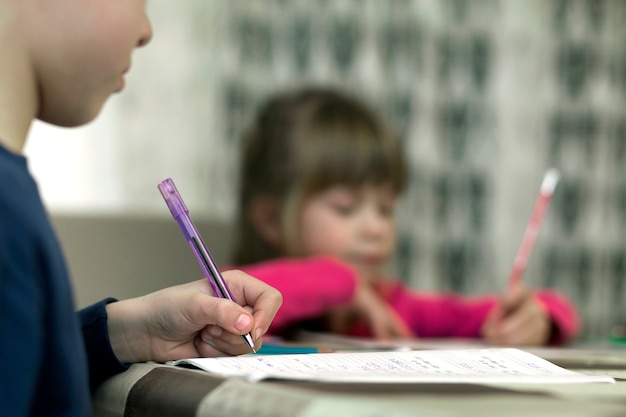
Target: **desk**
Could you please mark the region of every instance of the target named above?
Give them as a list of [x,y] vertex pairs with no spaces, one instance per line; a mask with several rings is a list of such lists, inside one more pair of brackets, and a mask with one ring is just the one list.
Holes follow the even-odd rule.
[[[626,413],[626,351],[612,351],[611,360],[602,364],[599,358],[606,356],[602,351],[569,350],[563,349],[561,357],[572,365],[581,362],[583,370],[571,365],[567,367],[583,373],[610,375],[617,379],[616,384],[536,385],[511,384],[494,386],[456,384],[324,384],[292,382],[264,382],[252,383],[237,379],[226,379],[201,371],[151,363],[133,365],[130,370],[107,381],[98,390],[92,398],[96,417],[174,416],[179,417],[247,416],[262,417],[348,417],[461,416],[554,417],[558,416],[577,417],[623,417]],[[558,349],[540,350],[534,352],[558,362]],[[614,362],[616,369],[601,369]],[[591,360],[583,358],[590,355]]]

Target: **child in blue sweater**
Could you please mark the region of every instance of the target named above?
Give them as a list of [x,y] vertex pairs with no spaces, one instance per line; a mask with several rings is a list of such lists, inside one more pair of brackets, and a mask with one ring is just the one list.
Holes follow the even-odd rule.
[[32,416],[50,416],[83,417],[91,415],[90,391],[109,376],[123,371],[133,362],[164,361],[187,357],[247,353],[248,349],[240,335],[250,332],[257,346],[281,303],[280,292],[241,272],[224,273],[225,278],[240,305],[214,296],[206,279],[162,290],[139,298],[121,301],[108,298],[76,314],[66,265],[23,151],[30,126],[34,119],[65,127],[84,125],[97,116],[107,98],[124,87],[124,73],[129,70],[132,50],[148,43],[153,33],[145,11],[145,0],[0,0],[0,250],[0,357],[3,361],[0,383],[0,415],[13,417]]

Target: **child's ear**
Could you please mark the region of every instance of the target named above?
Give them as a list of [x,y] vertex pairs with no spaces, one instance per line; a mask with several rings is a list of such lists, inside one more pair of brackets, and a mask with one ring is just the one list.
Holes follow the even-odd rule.
[[250,204],[248,211],[249,220],[252,226],[263,239],[272,245],[279,246],[282,241],[280,211],[278,204],[275,198],[268,196],[260,196],[254,198]]

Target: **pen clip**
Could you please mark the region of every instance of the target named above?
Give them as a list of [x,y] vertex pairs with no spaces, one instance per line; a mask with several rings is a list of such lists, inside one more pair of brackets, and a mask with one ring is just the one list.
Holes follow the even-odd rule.
[[159,182],[158,187],[171,213],[176,220],[183,214],[189,212],[187,208],[171,178],[167,178],[160,183]]

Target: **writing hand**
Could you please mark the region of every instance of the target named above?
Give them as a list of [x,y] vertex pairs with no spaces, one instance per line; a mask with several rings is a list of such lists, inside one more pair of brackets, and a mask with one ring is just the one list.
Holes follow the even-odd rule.
[[547,344],[550,338],[552,329],[552,323],[550,318],[540,301],[520,283],[511,287],[502,298],[499,303],[490,313],[482,328],[482,335],[486,342],[494,345],[517,346],[534,346]]
[[161,362],[189,357],[219,356],[241,354],[251,352],[240,335],[250,332],[258,349],[261,344],[261,336],[266,333],[273,318],[282,303],[282,296],[276,289],[240,271],[227,271],[223,275],[239,305],[229,300],[215,297],[207,278],[185,284],[171,287],[137,298],[107,304],[109,334],[112,347],[120,360],[127,363],[151,361]]

